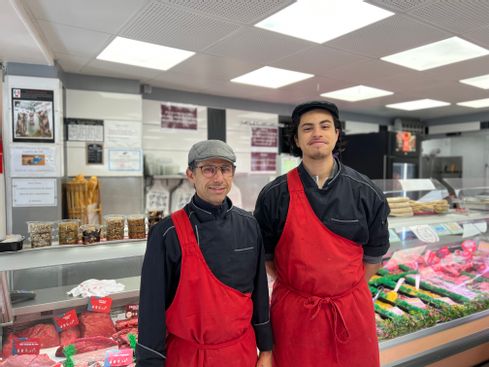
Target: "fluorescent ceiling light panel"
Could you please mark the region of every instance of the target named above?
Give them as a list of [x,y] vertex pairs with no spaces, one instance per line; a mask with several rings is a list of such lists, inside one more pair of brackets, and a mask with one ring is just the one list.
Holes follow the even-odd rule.
[[489,74],[485,74],[487,75],[483,75],[471,78],[460,80],[461,83],[467,84],[476,87],[484,89],[489,89]]
[[447,106],[451,103],[436,100],[428,99],[423,99],[417,100],[412,101],[393,104],[385,105],[389,108],[410,111],[439,107]]
[[489,107],[489,98],[484,98],[486,99],[480,99],[468,101],[458,103],[456,104],[462,106],[466,107],[477,108]]
[[147,68],[161,70],[165,71],[180,63],[195,54],[194,52],[163,46],[121,37],[116,37],[97,57],[97,59]]
[[394,54],[380,58],[382,60],[420,71],[426,70],[454,63],[482,56],[489,54],[489,50],[483,48],[458,37],[454,37],[422,46]]
[[364,2],[360,0],[298,0],[298,1],[254,25],[257,27],[294,37],[318,43],[323,43],[381,20],[393,15],[394,13]]
[[322,97],[327,97],[352,102],[370,99],[393,94],[393,92],[366,86],[362,85],[355,86],[321,94]]
[[261,68],[240,76],[231,80],[231,82],[239,83],[270,88],[274,88],[275,89],[297,82],[313,77],[312,74],[303,73],[272,67],[266,66]]

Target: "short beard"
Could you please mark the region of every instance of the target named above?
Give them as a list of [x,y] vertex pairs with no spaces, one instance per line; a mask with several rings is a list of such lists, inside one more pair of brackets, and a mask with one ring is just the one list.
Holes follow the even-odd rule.
[[311,155],[308,157],[312,160],[322,160],[328,157],[328,154],[323,152],[317,152],[312,155]]

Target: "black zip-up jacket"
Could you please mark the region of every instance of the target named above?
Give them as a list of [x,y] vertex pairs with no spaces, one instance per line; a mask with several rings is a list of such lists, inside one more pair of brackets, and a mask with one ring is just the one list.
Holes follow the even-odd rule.
[[[301,163],[298,168],[300,178],[304,187],[306,196],[316,216],[333,232],[362,246],[364,251],[364,262],[373,264],[382,262],[382,257],[390,249],[387,217],[389,213],[389,208],[384,195],[380,189],[374,185],[370,179],[351,168],[344,165],[335,158],[336,171],[331,178],[326,181],[322,188],[318,188],[314,180],[309,174]],[[267,261],[273,259],[274,251],[282,233],[287,216],[290,198],[287,185],[287,175],[282,175],[265,186],[260,193],[257,200],[254,215],[260,225],[264,243]]]
[[[204,201],[196,195],[184,208],[190,219],[198,244],[209,267],[215,276],[225,284],[244,293],[251,292],[253,305],[252,325],[254,329],[258,348],[262,351],[271,351],[273,343],[271,327],[269,319],[269,304],[268,285],[264,262],[264,251],[258,223],[252,215],[241,209],[234,207],[228,197],[221,206],[214,206]],[[181,250],[171,217],[167,217],[150,230],[142,271],[140,293],[137,356],[137,367],[164,367],[166,326],[165,321],[165,311],[173,301],[179,281],[181,268]]]

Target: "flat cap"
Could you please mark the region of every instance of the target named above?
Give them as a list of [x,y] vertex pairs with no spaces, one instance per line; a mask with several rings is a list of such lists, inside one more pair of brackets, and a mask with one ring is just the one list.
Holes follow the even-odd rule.
[[293,111],[292,116],[292,121],[295,123],[299,122],[301,115],[311,110],[318,109],[322,109],[327,111],[331,113],[334,118],[338,120],[339,118],[339,114],[338,107],[333,103],[326,101],[311,101],[296,106]]
[[233,150],[229,145],[222,141],[218,140],[205,140],[197,143],[192,146],[188,154],[188,164],[189,166],[196,162],[214,158],[215,159],[223,159],[228,161],[234,164],[236,160],[235,154]]

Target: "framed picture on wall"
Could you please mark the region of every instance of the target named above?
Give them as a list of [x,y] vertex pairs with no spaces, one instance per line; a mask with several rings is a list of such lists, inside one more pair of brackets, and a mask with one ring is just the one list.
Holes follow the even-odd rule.
[[51,90],[40,90],[30,89],[12,88],[12,133],[14,142],[42,142],[47,143],[55,141],[54,134],[54,92]]

